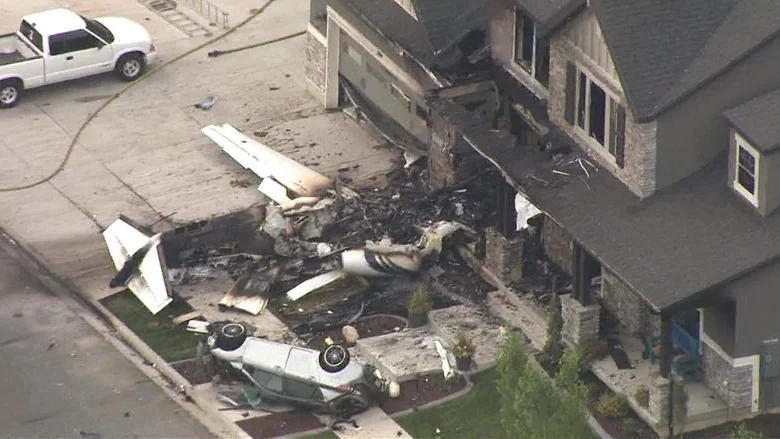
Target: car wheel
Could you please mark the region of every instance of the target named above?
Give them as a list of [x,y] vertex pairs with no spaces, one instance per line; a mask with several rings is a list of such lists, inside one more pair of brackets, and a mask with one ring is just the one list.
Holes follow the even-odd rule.
[[340,344],[331,344],[319,353],[319,363],[321,368],[327,372],[332,373],[338,372],[344,369],[350,361],[350,354],[347,348]]
[[122,56],[117,62],[115,70],[120,79],[127,81],[133,81],[139,78],[144,72],[146,65],[144,58],[140,53],[131,53]]
[[247,337],[247,331],[245,326],[239,323],[226,323],[218,329],[217,334],[216,347],[225,351],[232,351],[238,348],[243,344]]
[[23,88],[21,82],[14,80],[0,81],[0,108],[10,108],[15,106],[20,101]]

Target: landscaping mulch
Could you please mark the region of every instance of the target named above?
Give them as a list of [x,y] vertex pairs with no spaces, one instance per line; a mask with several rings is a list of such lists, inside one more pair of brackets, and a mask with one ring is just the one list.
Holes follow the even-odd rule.
[[467,383],[465,379],[459,375],[447,382],[441,372],[436,374],[424,376],[416,379],[400,383],[401,392],[398,398],[390,398],[386,395],[379,403],[379,407],[388,414],[391,415],[409,409],[413,409],[453,394],[465,388]]
[[325,427],[323,423],[310,412],[306,411],[291,411],[293,412],[275,413],[263,416],[238,421],[235,423],[254,439],[263,439],[295,434],[313,430]]
[[170,363],[170,365],[186,379],[192,385],[197,385],[207,383],[212,380],[206,376],[209,374],[203,373],[199,374],[196,365],[196,361],[194,358]]
[[[588,405],[591,412],[603,429],[616,438],[639,439],[657,439],[658,435],[640,418],[631,409],[626,416],[619,418],[615,418],[603,415],[597,410],[597,404],[601,395],[605,393],[613,393],[604,383],[591,373],[587,373],[583,378],[583,383],[589,388],[589,398]],[[630,425],[634,427],[627,428]]]
[[[386,334],[402,330],[407,327],[407,321],[399,316],[381,314],[364,317],[351,324],[357,331],[360,338],[368,338]],[[321,349],[324,345],[324,340],[328,337],[337,342],[343,341],[342,328],[334,328],[318,334],[307,341],[307,347],[311,349]]]
[[734,431],[738,425],[743,424],[751,431],[762,432],[767,439],[778,437],[780,430],[780,415],[771,414],[756,417],[751,419],[740,422],[732,422],[702,430],[681,435],[683,439],[731,439]]

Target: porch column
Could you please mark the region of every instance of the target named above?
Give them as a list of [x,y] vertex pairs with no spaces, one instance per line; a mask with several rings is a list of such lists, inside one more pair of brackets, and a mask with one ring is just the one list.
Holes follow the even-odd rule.
[[515,190],[507,183],[502,181],[499,186],[498,197],[498,219],[497,217],[499,231],[505,238],[511,238],[516,230],[517,213],[515,207]]
[[575,241],[574,243],[573,256],[573,286],[574,295],[578,302],[584,306],[590,305],[592,300],[590,292],[590,279],[587,264],[587,257],[585,249]]
[[325,73],[325,109],[334,109],[339,107],[339,92],[340,86],[339,81],[340,47],[340,36],[341,30],[331,17],[328,17],[327,26],[327,34],[326,38],[327,42]]
[[661,329],[660,352],[660,370],[661,376],[668,379],[670,377],[673,345],[672,340],[672,315],[669,313],[663,313],[661,316]]

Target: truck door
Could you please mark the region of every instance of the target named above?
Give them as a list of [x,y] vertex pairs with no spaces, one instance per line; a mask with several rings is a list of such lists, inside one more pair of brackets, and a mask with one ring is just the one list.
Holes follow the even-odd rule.
[[59,82],[92,75],[106,71],[111,70],[112,54],[111,47],[84,29],[72,31],[49,36],[49,57],[47,61],[47,83]]

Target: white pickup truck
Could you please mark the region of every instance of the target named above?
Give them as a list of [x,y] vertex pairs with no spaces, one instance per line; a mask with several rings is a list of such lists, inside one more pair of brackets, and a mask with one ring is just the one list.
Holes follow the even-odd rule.
[[91,19],[66,9],[55,9],[24,16],[16,33],[0,35],[0,108],[10,108],[18,103],[24,90],[46,85],[113,71],[123,80],[133,81],[143,74],[147,66],[155,62],[157,57],[156,48],[149,33],[142,25],[126,18],[110,17]]

